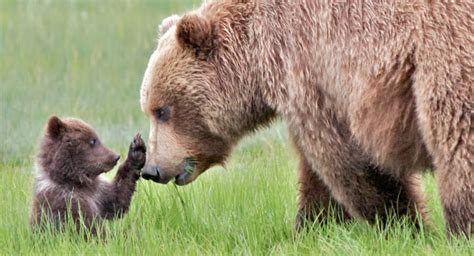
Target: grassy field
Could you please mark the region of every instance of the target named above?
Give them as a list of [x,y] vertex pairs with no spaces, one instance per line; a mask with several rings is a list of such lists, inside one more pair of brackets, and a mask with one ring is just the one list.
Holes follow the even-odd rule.
[[28,219],[35,148],[47,118],[51,114],[80,117],[95,127],[105,144],[125,155],[128,143],[136,131],[148,134],[148,121],[139,109],[139,88],[148,58],[155,46],[158,26],[163,18],[174,13],[181,13],[199,5],[199,1],[111,1],[18,1],[0,0],[0,133],[2,141],[0,151],[0,255],[75,254],[124,254],[162,255],[201,254],[276,254],[351,255],[474,255],[474,242],[463,239],[446,239],[442,214],[432,175],[425,175],[424,188],[428,198],[433,227],[417,233],[408,225],[395,223],[385,231],[358,221],[340,225],[332,224],[322,227],[316,226],[307,232],[296,234],[292,229],[296,208],[297,185],[296,176],[296,161],[289,148],[284,124],[278,122],[272,127],[244,140],[235,151],[225,168],[213,168],[192,184],[185,187],[167,186],[141,181],[133,201],[131,211],[124,219],[107,223],[108,235],[106,241],[85,241],[71,232],[58,236],[30,233]]

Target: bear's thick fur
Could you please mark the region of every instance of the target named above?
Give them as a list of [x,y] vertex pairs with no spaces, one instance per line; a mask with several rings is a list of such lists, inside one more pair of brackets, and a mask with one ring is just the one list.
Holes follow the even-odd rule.
[[300,211],[297,223],[301,224],[307,219],[324,220],[331,202],[341,213],[340,220],[356,217],[374,222],[377,216],[384,222],[388,207],[395,209],[396,214],[415,218],[417,212],[423,213],[424,204],[418,176],[422,170],[433,169],[436,175],[448,228],[455,233],[472,234],[474,222],[474,131],[473,127],[474,5],[467,1],[444,3],[436,1],[410,1],[383,3],[372,1],[361,3],[328,3],[324,1],[225,0],[210,2],[180,18],[172,17],[162,27],[162,35],[145,73],[141,93],[141,107],[151,120],[150,150],[144,172],[146,177],[164,183],[174,178],[177,184],[188,184],[211,165],[221,163],[241,137],[279,115],[287,122],[291,139],[300,154]]
[[54,228],[61,230],[64,223],[70,220],[76,225],[78,231],[81,226],[81,217],[86,228],[90,230],[92,234],[97,234],[97,227],[102,234],[100,223],[103,218],[110,219],[122,216],[128,211],[132,196],[135,190],[136,182],[140,175],[139,171],[145,163],[146,147],[140,135],[136,135],[130,147],[127,159],[119,168],[113,182],[109,182],[103,179],[99,175],[112,169],[116,164],[120,157],[103,145],[94,131],[90,126],[81,120],[73,118],[60,119],[53,115],[48,121],[45,134],[41,143],[37,160],[38,171],[34,183],[34,195],[31,208],[30,223],[34,228],[43,228],[52,223]]

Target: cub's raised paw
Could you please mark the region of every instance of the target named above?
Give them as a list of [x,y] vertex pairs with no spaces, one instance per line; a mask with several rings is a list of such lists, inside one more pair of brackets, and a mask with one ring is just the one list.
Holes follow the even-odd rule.
[[146,147],[144,142],[139,133],[137,133],[133,139],[133,141],[131,142],[128,154],[128,160],[130,163],[133,169],[139,170],[142,169],[145,163],[146,159]]

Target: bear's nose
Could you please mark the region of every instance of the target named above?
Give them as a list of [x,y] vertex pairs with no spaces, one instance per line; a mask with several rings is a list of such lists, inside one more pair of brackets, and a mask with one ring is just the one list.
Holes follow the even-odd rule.
[[160,177],[159,172],[159,167],[157,166],[148,166],[148,165],[144,167],[142,171],[142,177],[147,180],[152,180],[156,182],[158,182]]
[[114,161],[117,162],[120,158],[120,156],[119,155],[115,155],[114,157]]
[[159,166],[149,166],[147,165],[143,168],[142,173],[142,177],[147,180],[151,180],[155,182],[165,184],[169,182],[170,180],[169,178],[165,178],[164,176],[160,174],[160,170]]

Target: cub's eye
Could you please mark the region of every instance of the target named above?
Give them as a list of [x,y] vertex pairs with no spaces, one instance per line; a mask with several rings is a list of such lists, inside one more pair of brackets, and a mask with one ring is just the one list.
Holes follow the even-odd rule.
[[168,120],[170,117],[170,109],[169,107],[165,107],[163,108],[159,108],[155,110],[155,115],[158,120],[164,122],[168,121]]
[[92,146],[95,146],[97,143],[97,139],[93,138],[89,140],[89,144]]

